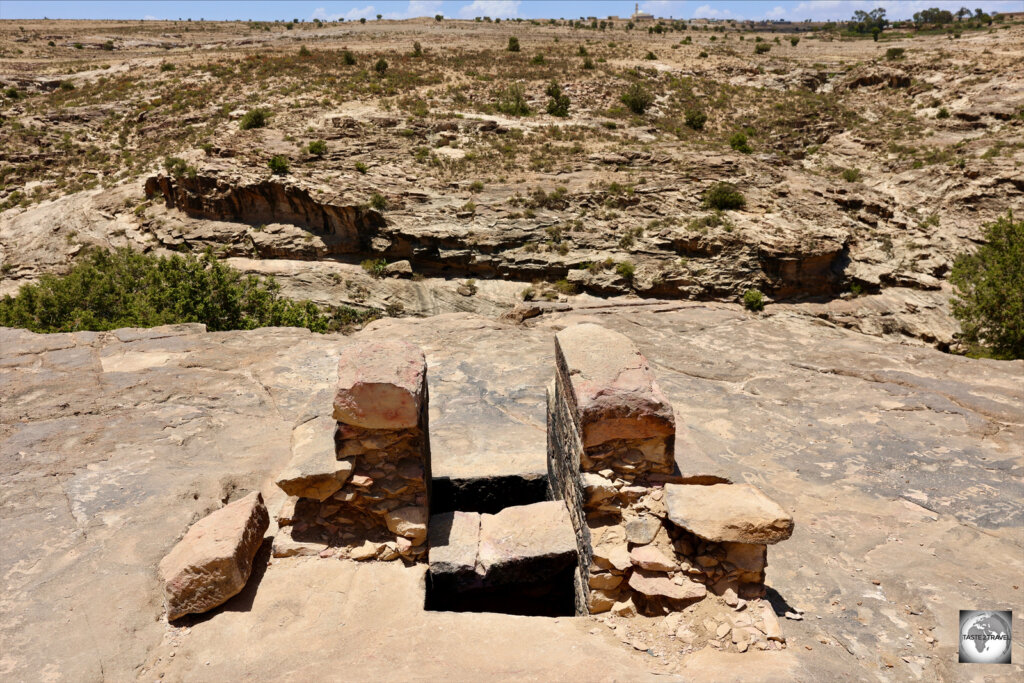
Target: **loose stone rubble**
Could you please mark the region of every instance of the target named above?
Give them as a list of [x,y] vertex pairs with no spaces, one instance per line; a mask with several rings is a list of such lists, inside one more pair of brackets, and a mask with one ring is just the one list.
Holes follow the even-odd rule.
[[[592,324],[580,324],[556,334],[556,376],[548,391],[548,458],[551,495],[567,502],[580,551],[577,572],[577,614],[608,613],[629,617],[640,611],[652,616],[677,611],[713,593],[738,612],[765,594],[764,579],[768,545],[788,538],[793,530],[792,518],[754,486],[715,483],[715,477],[679,471],[677,460],[685,465],[688,453],[675,453],[676,429],[672,407],[663,395],[645,358],[626,337]],[[735,647],[743,652],[753,642],[767,643],[768,632],[782,640],[774,614],[766,603],[759,603],[755,610],[767,609],[766,630],[752,627],[751,632],[736,636]]]
[[205,517],[193,525],[182,539],[160,563],[159,570],[163,585],[168,620],[174,620],[186,615],[202,613],[222,604],[242,590],[250,576],[254,558],[262,543],[264,535],[269,525],[269,516],[260,493],[253,492]]
[[371,559],[416,561],[425,557],[430,475],[426,365],[422,350],[402,341],[356,343],[343,349],[338,364],[338,379],[333,405],[333,417],[320,416],[295,428],[293,435],[293,460],[276,484],[296,500],[283,505],[276,518],[281,530],[274,541],[274,556],[318,555],[365,560]]

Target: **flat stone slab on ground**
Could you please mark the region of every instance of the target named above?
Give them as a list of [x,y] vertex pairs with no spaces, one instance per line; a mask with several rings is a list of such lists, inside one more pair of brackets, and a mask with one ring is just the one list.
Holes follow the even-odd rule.
[[539,581],[576,562],[578,553],[577,544],[568,510],[563,501],[546,501],[529,505],[509,507],[495,514],[481,514],[480,541],[478,560],[478,572],[482,573],[488,583],[496,584]]
[[790,538],[794,526],[792,517],[760,490],[748,484],[683,485],[667,484],[664,489],[669,521],[704,539],[716,542],[724,541],[757,544],[772,544]]
[[454,511],[431,516],[429,526],[429,548],[428,555],[431,574],[460,574],[473,573],[475,569],[480,535],[480,514],[473,512]]
[[160,563],[159,568],[164,585],[165,600],[168,620],[173,620],[191,613],[202,613],[221,604],[242,590],[251,572],[253,559],[263,541],[263,536],[269,526],[269,516],[260,493],[254,492],[241,499],[229,504],[200,520],[189,529],[185,536]]

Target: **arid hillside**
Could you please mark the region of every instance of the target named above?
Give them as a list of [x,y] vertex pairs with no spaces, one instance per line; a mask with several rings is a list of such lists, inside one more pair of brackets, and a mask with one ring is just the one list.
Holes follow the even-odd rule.
[[419,20],[360,24],[284,24],[184,22],[5,22],[0,25],[0,80],[5,85],[0,114],[0,293],[10,293],[45,272],[62,271],[89,244],[161,251],[213,249],[244,271],[275,275],[291,295],[383,315],[420,315],[457,310],[495,314],[521,300],[600,296],[736,301],[752,288],[791,310],[865,332],[950,348],[958,327],[948,312],[950,262],[980,239],[982,225],[1023,202],[1024,79],[1020,74],[1024,26],[1007,24],[951,35],[888,31],[880,42],[819,33],[780,35],[694,29],[657,34],[617,27],[602,32],[541,24]]

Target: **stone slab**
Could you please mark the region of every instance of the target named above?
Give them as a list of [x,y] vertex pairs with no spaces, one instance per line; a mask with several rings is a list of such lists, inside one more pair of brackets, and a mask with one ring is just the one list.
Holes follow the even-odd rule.
[[556,333],[555,340],[559,370],[572,394],[571,401],[575,405],[584,447],[588,448],[613,439],[641,439],[672,436],[675,432],[675,420],[672,406],[659,387],[647,361],[632,342],[622,334],[592,323],[582,323]]
[[426,363],[423,351],[408,342],[393,340],[351,343],[342,349],[338,363],[338,377],[335,394],[333,415],[338,422],[370,429],[411,429],[419,426],[423,402],[426,397]]
[[473,573],[475,569],[480,535],[480,514],[473,512],[454,511],[431,516],[429,524],[429,546],[428,557],[430,572],[435,575],[446,574],[460,574]]
[[576,539],[567,508],[563,501],[546,501],[529,505],[509,507],[495,514],[481,514],[480,539],[477,571],[491,584],[531,582],[542,580],[545,573],[552,574],[565,567],[576,563],[578,552]]
[[292,431],[292,459],[286,469],[279,474],[276,482],[277,486],[290,496],[305,497],[323,501],[342,488],[353,471],[353,463],[348,460],[337,460],[334,435],[338,423],[331,417],[321,416],[300,425]]
[[629,587],[638,592],[649,597],[661,597],[671,600],[700,600],[706,596],[707,590],[705,585],[685,578],[682,584],[678,585],[662,573],[648,571],[641,569],[636,569],[631,573],[628,583]]
[[704,539],[717,542],[724,541],[757,544],[773,544],[786,539],[792,534],[794,523],[792,517],[760,490],[749,484],[718,484],[706,486],[669,484],[664,487],[668,519],[679,526]]
[[242,590],[251,572],[253,559],[262,543],[264,534],[269,526],[269,515],[259,492],[254,492],[204,517],[193,525],[182,539],[160,563],[159,569],[164,585],[164,594],[168,620],[174,620],[185,615],[205,612],[223,603]]

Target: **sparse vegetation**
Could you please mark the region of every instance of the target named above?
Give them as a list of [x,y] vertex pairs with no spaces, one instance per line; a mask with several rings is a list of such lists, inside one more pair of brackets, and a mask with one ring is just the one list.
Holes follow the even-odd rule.
[[959,255],[954,262],[950,278],[956,292],[952,302],[952,312],[961,325],[963,341],[970,345],[973,355],[990,355],[997,358],[1014,359],[1024,358],[1024,220],[1015,220],[1011,211],[984,227],[984,242],[975,252]]
[[642,115],[653,105],[654,97],[640,82],[634,82],[620,98],[623,103],[635,114]]
[[519,52],[521,48],[518,38],[514,36],[510,36],[508,40],[507,47],[507,51],[512,52]]
[[730,136],[729,141],[730,148],[745,154],[750,154],[753,150],[749,144],[747,135],[743,132],[739,131]]
[[905,53],[905,48],[896,47],[892,47],[887,49],[885,53],[885,58],[890,61],[902,59]]
[[239,121],[239,129],[246,130],[265,127],[271,114],[268,109],[260,108],[256,108],[250,110],[243,115]]
[[217,260],[209,248],[201,257],[187,254],[164,257],[136,253],[126,248],[115,251],[91,250],[81,257],[67,274],[60,276],[44,274],[38,283],[23,285],[16,296],[5,296],[0,302],[0,326],[18,327],[41,333],[109,330],[124,327],[150,327],[167,324],[204,323],[211,332],[269,326],[305,327],[316,332],[327,332],[330,320],[310,301],[292,301],[280,296],[280,286],[272,279],[242,274]]
[[314,156],[321,157],[327,152],[327,143],[323,140],[317,140],[309,143],[307,147],[308,153]]
[[507,115],[514,116],[527,116],[531,114],[531,111],[527,104],[525,91],[522,85],[517,83],[513,83],[506,88],[499,90],[497,94],[497,100],[495,106],[498,111]]
[[742,208],[746,205],[746,201],[743,195],[733,184],[725,182],[720,182],[715,184],[705,193],[703,203],[706,208],[721,210],[737,210]]
[[847,168],[842,171],[841,175],[844,180],[848,182],[856,182],[860,180],[861,176],[861,171],[856,168]]
[[367,259],[362,261],[360,265],[365,272],[378,279],[384,277],[387,267],[387,262],[383,259]]
[[288,158],[283,155],[275,155],[268,161],[268,166],[273,174],[278,175],[284,175],[288,173],[290,169],[290,163]]
[[763,310],[764,306],[764,300],[763,295],[758,289],[747,289],[743,296],[743,303],[746,309],[757,312]]
[[388,202],[385,196],[378,192],[373,192],[369,201],[369,206],[374,209],[380,212],[386,210],[388,206]]

